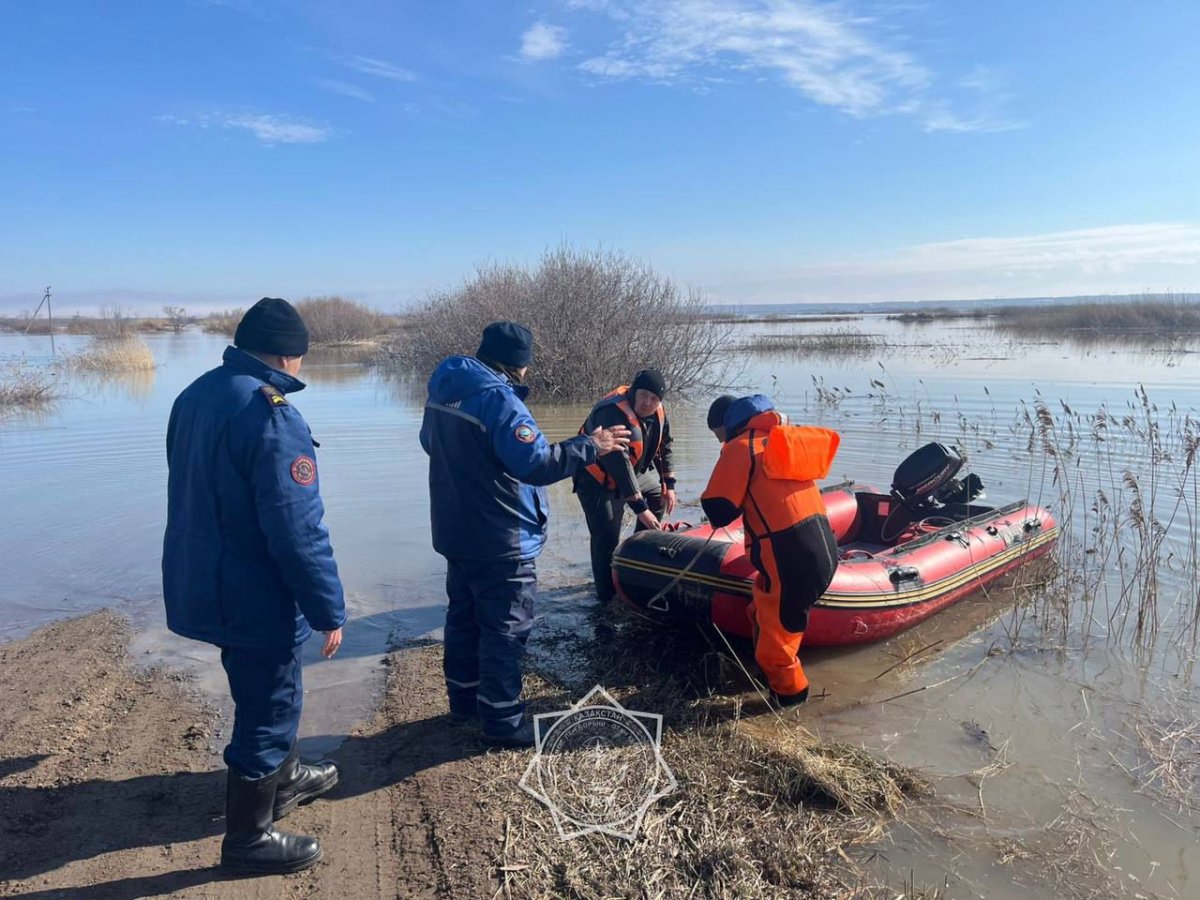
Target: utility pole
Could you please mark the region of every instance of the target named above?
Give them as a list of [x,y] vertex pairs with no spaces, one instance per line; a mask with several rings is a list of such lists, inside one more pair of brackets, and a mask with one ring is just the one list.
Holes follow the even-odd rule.
[[51,302],[51,286],[46,286],[43,297],[25,330],[27,335],[43,305],[45,306],[47,310],[49,331],[52,355],[56,354],[54,342],[53,325]]

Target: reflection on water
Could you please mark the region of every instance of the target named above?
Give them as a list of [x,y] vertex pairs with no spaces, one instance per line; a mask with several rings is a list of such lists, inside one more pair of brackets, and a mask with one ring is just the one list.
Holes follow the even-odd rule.
[[369,373],[366,367],[374,355],[375,349],[371,346],[345,346],[343,347],[319,347],[311,349],[305,356],[303,363],[302,379],[308,384],[336,385],[353,383],[366,378]]
[[[1200,874],[1194,813],[1165,808],[1140,788],[1138,747],[1128,728],[1142,714],[1178,709],[1195,719],[1195,673],[1161,648],[1139,658],[1099,614],[1086,653],[1078,630],[1069,630],[1054,648],[1012,638],[1023,625],[1010,613],[1011,593],[993,588],[880,647],[809,654],[810,678],[831,700],[806,708],[801,719],[824,734],[882,749],[938,778],[939,802],[892,832],[876,871],[894,884],[912,867],[919,885],[951,878],[952,896],[1062,896],[1044,880],[1057,845],[1091,816],[1100,836],[1079,834],[1076,844],[1138,878],[1104,894],[1103,877],[1072,856],[1080,884],[1107,896],[1194,896]],[[1168,354],[1109,344],[1083,346],[1001,340],[972,322],[914,327],[869,316],[853,325],[886,345],[875,358],[753,355],[747,359],[746,387],[770,393],[793,418],[837,428],[844,436],[833,475],[886,485],[904,454],[933,438],[963,445],[994,503],[1024,497],[1056,503],[1059,491],[1030,445],[1026,418],[1039,396],[1061,418],[1060,402],[1087,415],[1104,405],[1124,416],[1140,383],[1160,409],[1192,410],[1200,387],[1200,356],[1174,347]],[[212,649],[168,636],[162,626],[159,562],[165,511],[165,427],[170,404],[183,386],[220,361],[224,338],[191,333],[146,337],[160,366],[149,382],[115,384],[72,378],[70,392],[50,414],[0,423],[0,505],[9,517],[1,546],[0,637],[13,637],[52,619],[110,604],[130,614],[139,626],[138,654],[195,669],[218,696],[224,693]],[[333,542],[347,589],[351,617],[341,655],[323,662],[307,647],[305,739],[341,735],[368,711],[379,682],[379,658],[391,634],[410,638],[440,634],[445,566],[429,547],[426,459],[416,440],[424,401],[424,379],[395,379],[343,356],[313,351],[304,363],[308,389],[293,398],[320,443],[319,464]],[[586,527],[568,482],[551,487],[552,533],[538,570],[550,596],[543,606],[560,624],[589,576]],[[699,521],[699,495],[719,449],[703,422],[708,396],[669,400],[683,520]],[[543,406],[531,402],[542,428],[555,440],[577,433],[588,408]],[[0,334],[0,358],[46,359],[49,350],[33,339]],[[1109,459],[1119,481],[1125,468],[1141,471],[1135,444],[1114,443]],[[1091,492],[1107,475],[1081,459],[1073,471]],[[878,678],[905,654],[936,641],[937,650]],[[787,333],[807,326],[755,323],[750,333]],[[1168,531],[1178,546],[1190,538],[1177,519]]]
[[156,376],[156,369],[106,372],[72,372],[69,384],[71,393],[93,401],[107,398],[126,399],[140,408],[144,408],[153,394]]

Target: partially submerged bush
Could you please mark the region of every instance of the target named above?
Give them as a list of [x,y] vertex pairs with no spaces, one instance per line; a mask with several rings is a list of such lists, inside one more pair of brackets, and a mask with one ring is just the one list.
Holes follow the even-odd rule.
[[546,252],[535,269],[502,263],[481,267],[473,278],[458,288],[433,294],[406,319],[404,332],[388,345],[386,356],[397,368],[423,377],[448,355],[474,353],[485,325],[503,318],[523,323],[535,333],[534,359],[526,381],[544,398],[567,400],[590,400],[629,380],[640,368],[653,367],[662,370],[672,390],[684,391],[721,384],[728,379],[730,325],[712,320],[702,294],[679,286],[637,259],[613,251],[583,251],[564,245]]
[[390,323],[389,318],[355,301],[338,296],[304,298],[296,304],[296,308],[304,320],[309,330],[311,344],[319,346],[357,344],[376,340],[388,330]]
[[244,314],[244,309],[239,308],[212,313],[202,320],[202,328],[205,333],[221,334],[230,338],[234,336],[238,324]]
[[28,367],[19,363],[8,367],[6,371],[0,372],[0,411],[8,409],[37,408],[48,404],[58,397],[57,385],[46,371]]
[[68,358],[69,365],[76,370],[101,373],[116,372],[145,371],[152,370],[157,367],[151,350],[141,338],[135,336],[122,339],[110,339],[97,336],[84,349]]
[[132,337],[138,332],[142,325],[141,319],[133,316],[126,310],[117,305],[101,307],[100,317],[95,323],[93,334],[98,339],[102,340],[123,341]]

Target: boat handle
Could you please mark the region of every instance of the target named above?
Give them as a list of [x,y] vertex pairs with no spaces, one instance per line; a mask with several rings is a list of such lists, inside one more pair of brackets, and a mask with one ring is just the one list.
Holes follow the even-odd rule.
[[904,566],[889,569],[889,579],[894,583],[898,583],[905,580],[916,580],[919,576],[919,571],[916,567],[908,566]]

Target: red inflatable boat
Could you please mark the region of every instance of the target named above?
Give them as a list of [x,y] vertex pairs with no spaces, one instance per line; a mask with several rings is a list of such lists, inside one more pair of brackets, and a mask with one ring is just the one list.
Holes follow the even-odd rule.
[[[840,561],[832,583],[811,611],[805,646],[856,644],[881,640],[914,625],[1015,568],[1050,551],[1058,537],[1057,524],[1047,509],[1021,501],[994,508],[974,502],[983,490],[974,474],[961,481],[954,477],[964,460],[953,448],[931,443],[915,453],[898,468],[891,493],[880,493],[866,485],[847,481],[821,490],[840,550]],[[667,622],[706,622],[734,635],[751,636],[747,611],[755,572],[743,544],[740,519],[728,528],[713,530],[708,524],[673,532],[638,532],[621,544],[613,559],[613,578],[619,595],[645,614]]]

